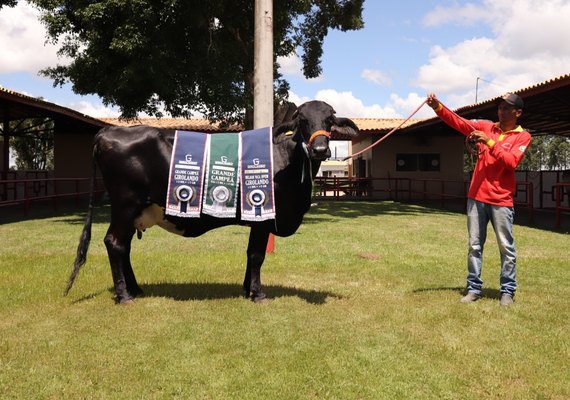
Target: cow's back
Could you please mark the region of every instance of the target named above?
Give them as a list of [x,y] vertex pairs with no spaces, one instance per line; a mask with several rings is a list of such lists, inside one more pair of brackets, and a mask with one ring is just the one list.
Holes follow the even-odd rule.
[[158,204],[165,204],[170,157],[172,152],[172,141],[175,133],[171,131],[159,131],[158,129],[146,126],[137,126],[135,127],[111,127],[102,129],[95,137],[95,156],[112,203],[121,202],[129,202],[135,199]]

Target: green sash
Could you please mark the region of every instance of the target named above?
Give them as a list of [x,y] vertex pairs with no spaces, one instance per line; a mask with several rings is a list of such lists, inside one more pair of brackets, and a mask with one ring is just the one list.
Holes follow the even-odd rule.
[[238,160],[239,148],[239,134],[235,133],[225,133],[209,135],[209,149],[207,161],[206,180],[202,212],[206,214],[221,218],[235,218],[238,187],[239,178],[238,174],[239,166]]

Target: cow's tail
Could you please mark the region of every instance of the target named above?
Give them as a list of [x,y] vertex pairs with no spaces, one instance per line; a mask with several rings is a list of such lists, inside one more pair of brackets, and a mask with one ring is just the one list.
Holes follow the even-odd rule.
[[72,287],[81,267],[85,264],[88,250],[91,238],[91,232],[93,209],[93,201],[95,188],[96,174],[96,159],[95,155],[96,149],[96,144],[93,149],[92,166],[92,174],[90,184],[90,189],[89,202],[87,214],[77,249],[77,252],[72,271],[69,278],[66,288],[63,295],[66,297]]

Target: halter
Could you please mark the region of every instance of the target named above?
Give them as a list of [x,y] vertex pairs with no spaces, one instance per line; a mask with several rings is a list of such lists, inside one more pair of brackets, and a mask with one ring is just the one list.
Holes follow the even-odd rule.
[[312,134],[307,143],[307,144],[310,148],[312,144],[315,139],[319,136],[325,136],[330,139],[331,133],[327,131],[323,130],[317,130]]
[[309,178],[312,186],[313,183],[312,172],[312,165],[310,161],[310,156],[309,149],[315,139],[319,136],[325,136],[330,139],[331,133],[325,130],[317,130],[312,134],[307,142],[302,141],[302,147],[304,152],[307,157],[303,159],[303,163],[301,181],[302,183],[306,181],[305,167],[305,163],[308,159],[309,161],[308,167],[309,171]]

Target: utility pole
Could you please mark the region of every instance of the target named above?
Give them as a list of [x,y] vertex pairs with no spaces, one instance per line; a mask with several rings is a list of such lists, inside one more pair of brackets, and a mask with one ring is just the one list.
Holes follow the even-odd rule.
[[[4,116],[2,122],[2,126],[3,146],[2,150],[3,154],[2,159],[2,169],[1,173],[0,180],[7,180],[8,176],[10,157],[10,145],[9,141],[11,133],[10,130],[10,124],[9,111],[7,107],[3,110],[4,112]],[[5,189],[3,195],[3,200],[7,200],[7,192]]]
[[[273,104],[274,100],[273,85],[273,0],[255,0],[254,54],[254,129],[261,128],[273,125]],[[274,236],[270,233],[266,251],[270,253],[274,251]]]
[[477,76],[476,83],[476,88],[475,99],[475,103],[479,102],[478,101],[478,92],[479,80],[482,78],[478,77]]
[[254,128],[256,129],[273,125],[273,101],[274,97],[273,92],[273,0],[255,0],[254,58]]

